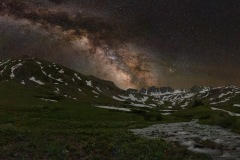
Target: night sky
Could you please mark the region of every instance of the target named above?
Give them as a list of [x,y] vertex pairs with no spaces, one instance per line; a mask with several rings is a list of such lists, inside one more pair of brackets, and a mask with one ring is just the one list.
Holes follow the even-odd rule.
[[130,88],[139,88],[153,86],[170,86],[174,88],[189,88],[194,85],[214,86],[231,85],[240,85],[240,0],[234,0],[116,0],[0,0],[0,59],[15,57],[22,55],[28,55],[59,63],[87,75],[93,75],[100,78],[113,81],[118,86],[123,89]]

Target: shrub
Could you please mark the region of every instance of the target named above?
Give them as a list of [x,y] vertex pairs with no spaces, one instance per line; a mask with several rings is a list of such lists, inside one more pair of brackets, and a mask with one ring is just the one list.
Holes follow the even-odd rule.
[[137,114],[141,114],[142,115],[146,114],[146,111],[137,109],[131,109],[131,112]]
[[209,114],[205,114],[207,115],[203,115],[198,118],[202,120],[206,119],[210,119],[212,116]]
[[196,107],[204,105],[202,104],[204,103],[200,100],[194,100],[192,107]]
[[161,121],[162,119],[162,115],[159,113],[147,113],[144,115],[144,119],[147,121]]

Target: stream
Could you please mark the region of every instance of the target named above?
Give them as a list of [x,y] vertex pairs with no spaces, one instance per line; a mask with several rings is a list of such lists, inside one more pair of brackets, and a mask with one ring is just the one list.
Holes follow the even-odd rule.
[[184,122],[165,124],[159,124],[150,126],[146,128],[140,129],[132,129],[133,133],[137,135],[143,136],[147,138],[162,138],[169,142],[176,142],[181,145],[186,146],[188,150],[199,153],[203,153],[207,154],[211,156],[213,160],[240,160],[240,134],[234,133],[227,129],[217,126],[206,125],[202,125],[197,123],[198,120],[194,120],[189,122]]

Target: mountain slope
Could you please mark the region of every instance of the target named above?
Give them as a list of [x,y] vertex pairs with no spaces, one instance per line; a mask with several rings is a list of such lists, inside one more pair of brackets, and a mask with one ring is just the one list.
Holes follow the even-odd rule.
[[[123,92],[122,90],[115,86],[113,82],[106,81],[98,79],[94,77],[86,76],[59,65],[52,63],[29,57],[23,55],[23,57],[11,59],[0,62],[0,81],[3,82],[7,81],[11,82],[15,82],[23,85],[27,87],[41,88],[45,88],[50,92],[57,97],[73,99],[73,100],[96,99],[103,97],[109,97],[116,94]],[[57,100],[50,97],[46,97],[50,100]]]
[[[153,86],[147,89],[142,89],[139,91],[132,89],[125,91],[120,89],[112,82],[99,79],[93,76],[87,76],[57,64],[30,57],[26,56],[0,61],[0,86],[3,90],[7,90],[12,87],[8,92],[12,92],[5,95],[3,93],[1,103],[15,101],[19,98],[19,103],[25,103],[25,101],[32,101],[38,104],[42,101],[52,103],[56,103],[64,101],[73,101],[90,103],[92,105],[106,108],[106,106],[110,106],[124,108],[123,110],[136,108],[148,111],[153,110],[160,112],[164,115],[167,115],[179,110],[182,110],[202,105],[210,106],[214,110],[221,110],[227,112],[231,112],[236,115],[240,114],[240,88],[233,86],[226,86],[214,88],[212,87],[194,86],[188,90],[174,90],[169,87],[164,87],[158,88]],[[28,96],[24,98],[20,98],[18,97]],[[5,97],[9,94],[8,98]]]
[[173,90],[168,87],[161,87],[164,88],[168,88],[168,89],[162,90],[164,89],[159,89],[156,87],[149,87],[151,88],[145,90],[147,92],[142,92],[143,90],[142,88],[139,92],[145,95],[149,95],[153,96],[155,101],[162,110],[163,111],[170,111],[167,113],[175,112],[173,111],[181,110],[202,105],[211,106],[213,110],[217,108],[222,110],[223,111],[227,111],[236,112],[236,115],[240,113],[240,88],[236,86],[225,86],[213,88],[214,87],[193,86],[191,89],[187,90]]
[[[48,101],[54,103],[66,100],[71,100],[83,102],[87,102],[91,103],[95,105],[111,105],[118,106],[123,105],[126,107],[146,107],[151,108],[152,106],[145,105],[145,101],[149,100],[150,96],[146,96],[139,94],[135,96],[124,91],[120,89],[112,82],[104,80],[99,79],[93,76],[87,76],[57,64],[26,56],[4,60],[0,62],[0,85],[15,85],[17,90],[17,88],[22,91],[25,86],[25,90],[35,90],[32,92],[36,92],[32,95],[36,100]],[[156,104],[151,104],[154,106]]]

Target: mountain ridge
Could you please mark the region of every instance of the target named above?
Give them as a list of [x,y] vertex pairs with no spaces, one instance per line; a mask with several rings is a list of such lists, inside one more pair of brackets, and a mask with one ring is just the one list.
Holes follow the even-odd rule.
[[[87,76],[75,71],[54,63],[41,60],[40,59],[27,56],[22,56],[0,61],[0,82],[2,83],[7,81],[11,82],[15,82],[25,87],[36,88],[38,89],[37,93],[33,96],[38,99],[50,102],[57,102],[68,99],[68,100],[81,101],[91,103],[96,106],[111,106],[129,109],[133,109],[135,108],[147,110],[156,110],[161,112],[166,115],[174,112],[178,110],[183,110],[190,107],[203,104],[214,108],[222,109],[227,106],[228,110],[226,111],[236,111],[240,113],[237,108],[240,98],[240,88],[236,86],[208,87],[200,86],[194,86],[187,90],[175,90],[170,87],[159,87],[152,86],[146,89],[137,90],[133,89],[123,90],[117,87],[114,82],[103,80],[93,76]],[[42,90],[44,90],[44,94],[42,94]]]

